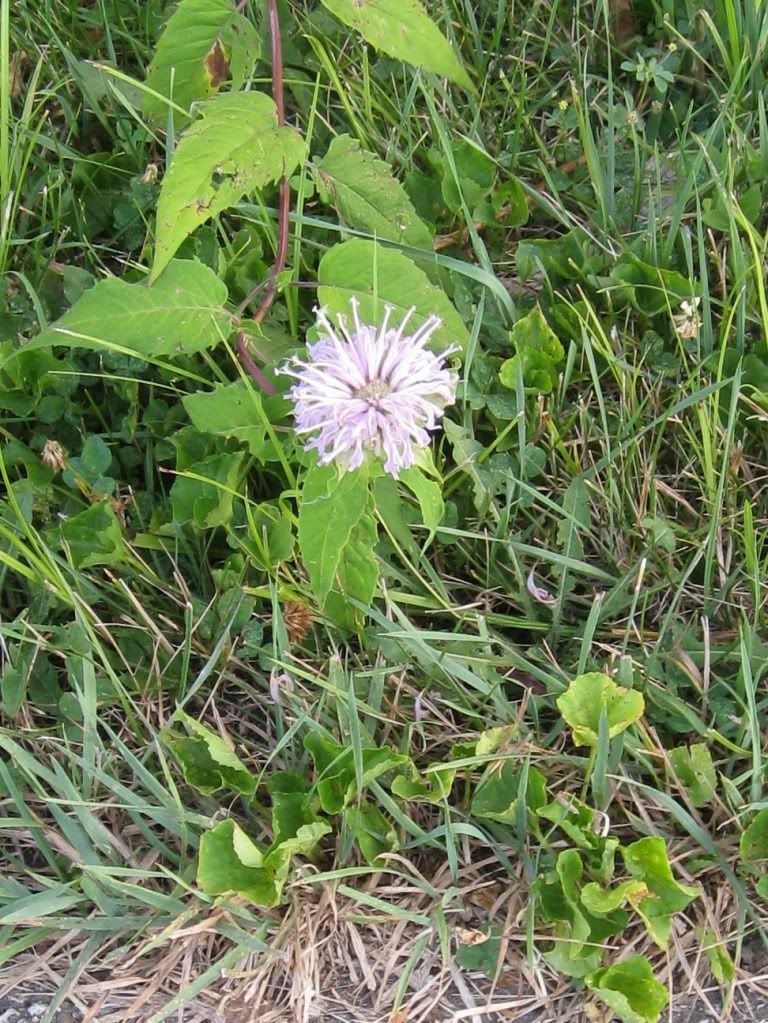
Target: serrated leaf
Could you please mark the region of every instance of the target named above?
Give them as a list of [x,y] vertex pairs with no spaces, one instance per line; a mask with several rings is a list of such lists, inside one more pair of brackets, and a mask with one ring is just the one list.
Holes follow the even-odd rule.
[[[353,749],[349,746],[342,746],[324,738],[318,732],[311,732],[305,737],[304,746],[312,757],[315,766],[317,791],[322,809],[327,813],[337,814],[359,796]],[[408,762],[408,758],[387,748],[363,747],[360,751],[362,762],[362,775],[360,779],[360,791],[374,780],[389,771],[401,767]]]
[[366,41],[390,56],[448,78],[469,90],[474,89],[469,76],[440,30],[429,17],[419,0],[322,0],[324,6],[344,23],[359,32]]
[[152,274],[153,281],[162,272],[184,239],[208,219],[234,205],[245,195],[291,174],[305,154],[305,143],[294,128],[278,125],[275,104],[271,98],[259,91],[216,96],[199,106],[201,117],[184,134],[163,180],[157,210],[157,237]]
[[642,716],[644,709],[644,700],[642,694],[619,686],[605,674],[595,672],[581,675],[572,680],[567,691],[557,699],[557,705],[564,719],[571,729],[575,745],[597,747],[601,714],[604,708],[608,721],[609,738],[614,738]]
[[264,455],[266,440],[265,418],[269,421],[274,421],[288,405],[283,399],[278,397],[264,399],[245,381],[240,380],[228,385],[217,386],[212,392],[200,391],[183,397],[182,402],[193,424],[199,431],[233,438],[246,445],[250,453],[258,457]]
[[173,260],[160,280],[149,288],[143,283],[128,283],[117,278],[103,280],[83,294],[67,313],[26,345],[25,351],[57,345],[98,350],[118,348],[138,357],[161,357],[178,353],[191,354],[213,346],[230,333],[231,319],[224,307],[227,297],[227,288],[213,271],[197,261]]
[[[367,474],[362,471],[349,472],[340,477],[335,466],[315,466],[309,470],[304,480],[299,516],[298,537],[303,561],[309,575],[313,590],[321,606],[325,603],[332,588],[341,589],[339,572],[346,572],[353,577],[360,566],[354,560],[358,552],[360,537],[354,533],[362,518],[369,514],[370,501]],[[365,567],[363,563],[361,588],[365,589]],[[346,553],[352,557],[352,564],[345,557]],[[365,561],[365,552],[360,556]]]
[[86,568],[118,562],[125,556],[126,552],[120,523],[109,500],[104,500],[65,520],[60,527],[60,533],[70,552],[74,566],[78,568]]
[[654,976],[650,962],[643,956],[634,956],[606,968],[596,971],[587,977],[587,985],[597,996],[609,1006],[623,1023],[657,1023],[668,1000],[667,990]]
[[318,269],[318,299],[332,317],[339,313],[349,315],[351,297],[358,297],[361,319],[368,324],[380,324],[386,303],[393,306],[392,324],[396,325],[411,307],[416,308],[409,322],[409,329],[414,331],[432,314],[439,315],[444,323],[434,334],[433,346],[444,348],[455,343],[466,349],[469,336],[463,321],[443,290],[430,282],[429,278],[405,254],[364,239],[353,239],[330,248],[321,259]]
[[557,336],[549,326],[538,305],[530,313],[516,322],[513,327],[510,336],[517,354],[503,363],[499,372],[500,383],[514,391],[517,386],[517,368],[519,363],[521,370],[525,390],[546,394],[551,392],[557,382],[558,368],[564,357],[564,350]]
[[[188,111],[192,102],[208,98],[216,92],[224,81],[230,81],[234,90],[239,90],[260,53],[260,38],[254,26],[242,15],[238,13],[230,0],[182,0],[164,28],[148,71],[146,82],[149,89],[173,100],[176,105]],[[161,99],[148,92],[144,94],[144,113],[150,123],[164,128],[169,108]],[[174,110],[174,120],[178,122],[181,115]]]
[[374,155],[362,149],[358,141],[347,134],[333,140],[326,154],[312,169],[322,200],[335,206],[342,221],[349,226],[380,238],[432,251],[432,234],[417,214],[404,188],[394,177],[389,166]]
[[185,726],[188,736],[168,728],[161,733],[161,740],[175,755],[181,766],[185,780],[204,794],[209,795],[223,788],[230,788],[244,795],[252,795],[256,788],[255,778],[242,762],[218,734],[182,711],[176,710],[175,719]]

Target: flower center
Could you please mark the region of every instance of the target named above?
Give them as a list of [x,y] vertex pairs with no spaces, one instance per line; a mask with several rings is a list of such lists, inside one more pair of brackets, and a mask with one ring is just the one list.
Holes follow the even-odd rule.
[[370,401],[376,401],[390,394],[392,389],[385,381],[378,379],[373,379],[364,386],[355,391],[355,397]]

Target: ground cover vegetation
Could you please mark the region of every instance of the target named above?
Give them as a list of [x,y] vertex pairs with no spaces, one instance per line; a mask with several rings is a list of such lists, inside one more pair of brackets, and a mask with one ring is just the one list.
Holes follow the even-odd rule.
[[[737,1004],[762,953],[768,881],[768,802],[765,797],[768,313],[765,282],[768,139],[765,74],[768,7],[753,0],[640,0],[633,5],[556,0],[256,2],[225,0],[3,0],[0,4],[0,863],[0,991],[45,984],[54,996],[45,1020],[67,999],[91,1019],[465,1019],[580,1018],[656,1023],[677,991],[719,990],[726,1009]],[[394,328],[412,306],[409,332],[427,331],[456,393],[428,444],[395,467],[373,457],[344,473],[295,431],[290,376],[323,332],[313,307],[379,328],[389,304]]]

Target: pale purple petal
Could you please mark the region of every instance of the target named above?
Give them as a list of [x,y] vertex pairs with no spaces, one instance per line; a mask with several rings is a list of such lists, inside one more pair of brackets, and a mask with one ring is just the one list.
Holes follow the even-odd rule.
[[304,446],[318,452],[320,465],[335,462],[348,471],[360,467],[368,453],[384,459],[384,470],[395,477],[415,463],[415,449],[429,445],[429,430],[435,430],[446,406],[455,402],[457,375],[445,367],[446,358],[458,350],[455,346],[437,355],[425,347],[441,324],[439,317],[429,316],[410,336],[404,332],[416,308],[409,309],[396,329],[389,325],[393,308],[387,305],[380,329],[361,322],[357,300],[352,299],[352,326],[344,316],[338,316],[334,327],[324,310],[316,310],[320,340],[307,346],[307,362],[295,358],[279,370],[297,380],[288,392],[295,405],[296,431],[300,434],[316,434]]

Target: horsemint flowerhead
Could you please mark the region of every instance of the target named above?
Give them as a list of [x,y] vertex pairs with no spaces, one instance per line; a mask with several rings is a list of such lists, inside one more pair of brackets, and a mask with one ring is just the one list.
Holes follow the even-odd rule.
[[416,449],[429,445],[429,431],[436,428],[446,406],[454,403],[457,375],[445,367],[445,359],[459,348],[454,346],[437,355],[425,347],[441,324],[440,318],[432,314],[412,333],[405,333],[416,307],[407,311],[397,328],[390,325],[393,308],[387,304],[380,328],[361,322],[356,298],[351,299],[353,323],[351,328],[342,314],[333,326],[324,309],[316,310],[319,340],[307,347],[308,360],[293,359],[279,370],[297,379],[288,394],[295,404],[296,432],[313,436],[305,445],[307,449],[317,449],[322,466],[335,462],[348,471],[359,467],[368,453],[384,459],[384,470],[394,477],[414,464]]

